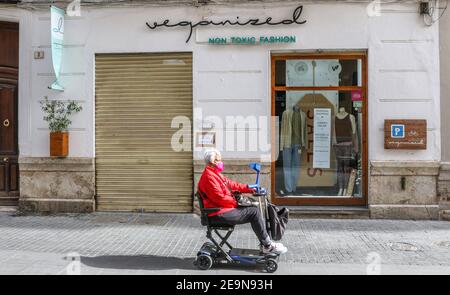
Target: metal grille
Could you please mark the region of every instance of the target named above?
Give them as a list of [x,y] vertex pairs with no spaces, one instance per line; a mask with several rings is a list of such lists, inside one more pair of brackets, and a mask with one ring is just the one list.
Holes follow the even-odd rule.
[[[102,54],[96,56],[96,73],[95,77],[96,91],[96,180],[97,210],[102,211],[192,212],[193,172],[193,164],[192,151],[177,152],[172,149],[171,142],[173,134],[180,129],[171,128],[172,119],[178,116],[185,116],[192,122],[192,53],[159,53],[155,54]],[[190,140],[190,131],[183,139]]]

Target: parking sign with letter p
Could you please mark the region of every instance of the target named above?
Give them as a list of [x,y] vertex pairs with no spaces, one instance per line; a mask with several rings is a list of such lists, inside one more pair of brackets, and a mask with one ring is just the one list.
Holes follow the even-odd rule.
[[404,138],[405,136],[405,125],[401,124],[392,124],[391,127],[391,137],[394,138]]

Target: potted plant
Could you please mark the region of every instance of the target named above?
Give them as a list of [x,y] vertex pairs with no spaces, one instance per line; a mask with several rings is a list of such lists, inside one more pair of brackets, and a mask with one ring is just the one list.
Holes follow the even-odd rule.
[[82,110],[82,106],[78,103],[74,101],[68,101],[68,102],[53,100],[48,100],[47,95],[44,100],[40,102],[42,111],[45,112],[44,121],[48,122],[50,131],[50,156],[61,157],[68,157],[69,136],[68,129],[72,122],[69,118],[70,116],[79,112]]

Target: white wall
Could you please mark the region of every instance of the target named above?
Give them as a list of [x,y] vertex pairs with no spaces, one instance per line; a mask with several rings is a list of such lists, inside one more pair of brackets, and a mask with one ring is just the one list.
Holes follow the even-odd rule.
[[[194,108],[201,108],[203,118],[212,115],[217,115],[223,118],[228,115],[270,115],[270,51],[330,49],[369,49],[369,159],[374,160],[440,160],[439,70],[438,25],[426,27],[417,12],[417,4],[382,5],[382,16],[368,17],[365,4],[306,4],[302,16],[308,23],[299,26],[244,28],[200,28],[188,44],[184,43],[189,30],[185,27],[150,31],[145,25],[145,21],[161,21],[168,17],[171,21],[191,20],[198,21],[206,15],[218,20],[233,19],[238,15],[243,20],[253,16],[266,17],[271,16],[274,20],[290,18],[295,5],[267,5],[263,7],[240,7],[236,8],[219,6],[164,8],[82,8],[81,17],[67,18],[65,26],[65,46],[62,83],[67,87],[65,93],[57,93],[46,88],[54,79],[51,62],[49,13],[42,11],[33,13],[33,17],[24,34],[31,30],[33,50],[45,50],[45,60],[30,60],[31,65],[21,67],[21,71],[31,69],[31,80],[23,76],[20,83],[30,85],[32,95],[22,91],[20,96],[30,95],[30,115],[21,110],[21,125],[29,118],[31,123],[21,129],[20,139],[21,154],[28,156],[48,156],[48,132],[37,102],[43,97],[80,100],[85,110],[74,117],[70,142],[70,156],[94,157],[94,53],[127,52],[193,51]],[[383,126],[385,118],[424,118],[428,120],[428,148],[424,151],[390,151],[383,148]],[[211,36],[220,36],[224,34],[244,35],[296,35],[298,43],[286,45],[226,46],[214,46],[201,43]],[[258,152],[227,153],[234,158],[257,157]],[[194,122],[194,128],[202,127],[200,122]]]
[[440,46],[441,68],[441,100],[442,128],[441,132],[442,144],[442,161],[449,162],[450,160],[450,116],[448,116],[448,112],[450,109],[450,7],[445,13],[441,19],[439,23],[440,27]]

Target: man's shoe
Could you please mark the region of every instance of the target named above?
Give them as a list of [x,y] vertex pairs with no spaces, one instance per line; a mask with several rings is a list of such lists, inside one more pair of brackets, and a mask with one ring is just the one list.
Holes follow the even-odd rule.
[[287,249],[283,244],[279,243],[272,242],[269,246],[263,246],[262,249],[262,253],[264,254],[268,254],[272,253],[277,254],[283,254],[287,252]]

